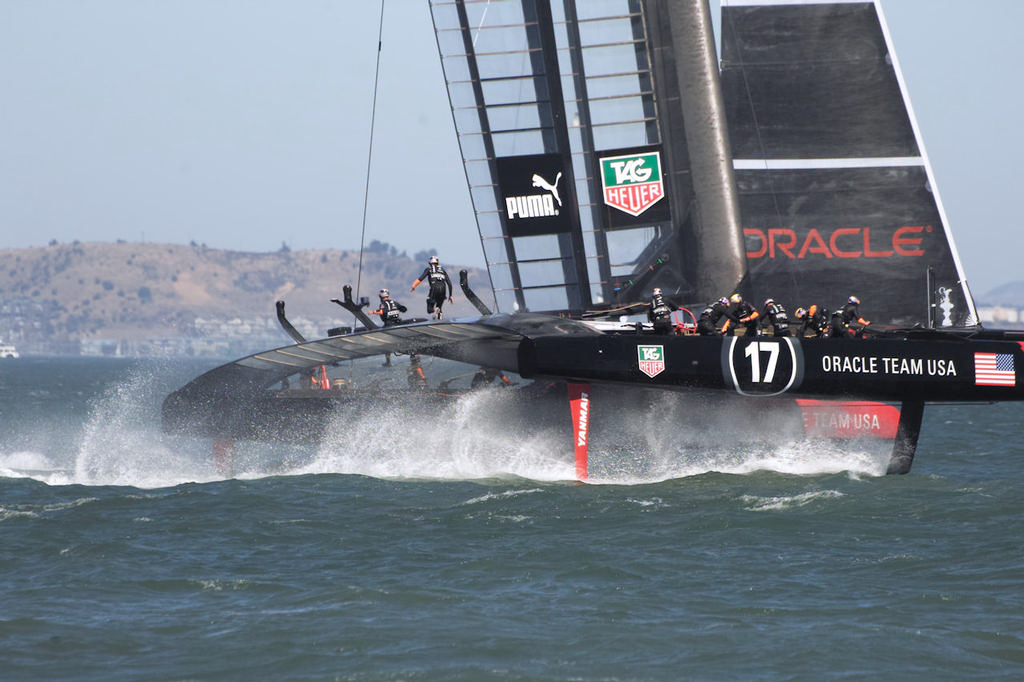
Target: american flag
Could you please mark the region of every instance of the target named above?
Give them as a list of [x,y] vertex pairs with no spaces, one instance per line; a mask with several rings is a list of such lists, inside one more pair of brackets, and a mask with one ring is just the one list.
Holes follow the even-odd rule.
[[975,363],[976,385],[1007,386],[1015,386],[1015,372],[1013,355],[1000,353],[981,353],[975,352]]

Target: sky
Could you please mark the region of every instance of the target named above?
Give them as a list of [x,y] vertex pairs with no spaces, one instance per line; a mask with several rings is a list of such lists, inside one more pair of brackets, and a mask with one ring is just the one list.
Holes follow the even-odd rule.
[[[409,254],[437,248],[443,263],[484,265],[426,0],[392,0],[380,1],[303,0],[0,0],[0,248],[43,246],[53,240],[201,243],[212,247],[256,252],[316,248],[358,249],[361,239],[386,242]],[[976,297],[1006,282],[1024,280],[1021,269],[1022,219],[1016,204],[1024,137],[1020,123],[1024,94],[1015,75],[1024,63],[1024,43],[1017,34],[1024,21],[1022,0],[990,0],[970,6],[960,0],[883,0],[882,6],[939,191],[969,283]],[[379,83],[374,97],[378,35],[381,39]],[[717,17],[719,0],[710,1]]]

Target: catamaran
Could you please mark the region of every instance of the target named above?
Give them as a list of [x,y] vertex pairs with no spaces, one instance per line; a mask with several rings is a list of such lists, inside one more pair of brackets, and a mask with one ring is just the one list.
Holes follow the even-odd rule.
[[[163,410],[165,430],[222,438],[315,439],[333,412],[380,398],[369,391],[331,389],[329,370],[359,358],[398,353],[429,356],[508,371],[534,381],[535,413],[550,417],[555,402],[571,436],[577,476],[586,479],[594,416],[604,399],[622,406],[617,418],[629,419],[630,396],[666,392],[715,396],[724,409],[785,416],[799,433],[833,439],[867,435],[893,441],[887,472],[906,473],[911,469],[926,402],[1024,401],[1024,333],[982,329],[920,137],[879,0],[722,0],[720,61],[707,0],[505,0],[430,0],[435,32],[496,310],[484,304],[463,275],[462,288],[480,316],[378,328],[347,289],[339,302],[363,327],[270,350],[217,367],[167,397]],[[856,294],[873,321],[863,338],[694,335],[692,318],[679,320],[672,334],[656,334],[641,314],[655,286],[684,312],[737,292],[753,302],[773,298],[793,310],[813,303],[831,311]],[[319,390],[287,394],[283,381],[317,378]]]

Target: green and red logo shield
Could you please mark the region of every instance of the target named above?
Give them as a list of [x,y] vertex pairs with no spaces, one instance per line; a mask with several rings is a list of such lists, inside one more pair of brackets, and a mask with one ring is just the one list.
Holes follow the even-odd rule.
[[641,372],[652,378],[666,369],[664,349],[662,345],[637,345],[638,359],[638,366]]
[[606,204],[633,216],[638,216],[665,196],[660,159],[660,153],[655,151],[600,159],[604,200]]

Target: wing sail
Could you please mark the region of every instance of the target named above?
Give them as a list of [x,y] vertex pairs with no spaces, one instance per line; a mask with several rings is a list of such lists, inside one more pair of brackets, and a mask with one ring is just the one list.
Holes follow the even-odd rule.
[[[711,187],[699,201],[693,173],[702,163],[729,165],[720,149],[705,143],[726,143],[722,134],[694,135],[694,124],[717,120],[704,109],[705,99],[685,95],[691,88],[717,92],[717,70],[706,52],[690,45],[711,34],[710,17],[667,0],[608,0],[593,2],[431,0],[432,13],[456,128],[485,255],[499,310],[577,311],[616,307],[646,299],[655,285],[685,301],[703,300],[710,291],[732,290],[746,272],[738,216],[732,230],[722,230],[718,220],[737,201]],[[717,229],[701,230],[701,217]],[[690,64],[706,69],[699,76]]]
[[[977,318],[880,8],[876,2],[817,2],[765,0],[726,0],[722,16],[722,81],[726,99],[752,289],[795,305],[840,306],[850,294],[859,296],[871,321],[911,326],[929,321],[934,311],[936,326],[971,326]],[[929,301],[942,310],[929,310]]]

